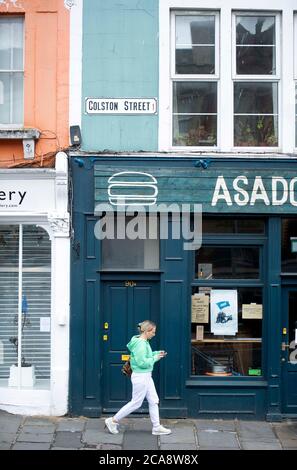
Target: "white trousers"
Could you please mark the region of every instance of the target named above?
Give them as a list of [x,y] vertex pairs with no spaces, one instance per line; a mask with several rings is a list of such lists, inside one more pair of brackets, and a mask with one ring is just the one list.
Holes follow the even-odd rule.
[[132,386],[132,399],[118,411],[114,417],[114,421],[119,421],[131,413],[139,408],[142,404],[145,398],[148,400],[150,418],[154,428],[160,426],[159,411],[159,398],[157,394],[151,372],[147,373],[135,373],[133,372],[131,376]]

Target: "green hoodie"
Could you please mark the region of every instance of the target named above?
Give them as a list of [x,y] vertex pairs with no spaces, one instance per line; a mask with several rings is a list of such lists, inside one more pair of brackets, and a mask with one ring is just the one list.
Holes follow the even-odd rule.
[[155,362],[159,360],[158,356],[160,353],[160,351],[156,351],[152,352],[152,350],[148,340],[143,339],[138,335],[133,336],[127,346],[131,353],[130,358],[131,367],[133,372],[139,373],[152,372]]

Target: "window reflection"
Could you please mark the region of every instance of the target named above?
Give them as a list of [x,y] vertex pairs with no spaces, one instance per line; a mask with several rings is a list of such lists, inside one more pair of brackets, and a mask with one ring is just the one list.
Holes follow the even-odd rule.
[[236,16],[236,54],[237,74],[272,75],[276,73],[275,50],[275,18],[262,16]]
[[176,18],[176,74],[211,74],[215,73],[215,17],[203,15],[199,16],[182,16],[178,15]]

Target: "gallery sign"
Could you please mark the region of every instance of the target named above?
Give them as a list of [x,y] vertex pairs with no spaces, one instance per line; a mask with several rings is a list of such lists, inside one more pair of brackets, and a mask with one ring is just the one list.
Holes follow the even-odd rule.
[[87,114],[122,114],[126,115],[157,114],[157,98],[87,98],[85,102],[85,110]]
[[0,179],[0,212],[29,212],[46,213],[55,209],[55,179],[26,179],[28,180],[20,179]]

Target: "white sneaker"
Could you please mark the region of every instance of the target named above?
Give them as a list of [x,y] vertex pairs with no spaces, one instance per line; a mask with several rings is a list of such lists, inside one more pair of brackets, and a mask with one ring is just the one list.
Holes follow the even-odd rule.
[[171,434],[172,431],[170,429],[163,427],[165,426],[160,425],[157,427],[152,429],[152,435],[156,435],[158,436],[163,435],[167,435]]
[[118,428],[118,424],[113,421],[112,417],[105,419],[105,425],[108,429],[110,433],[114,434],[118,434],[119,433]]

